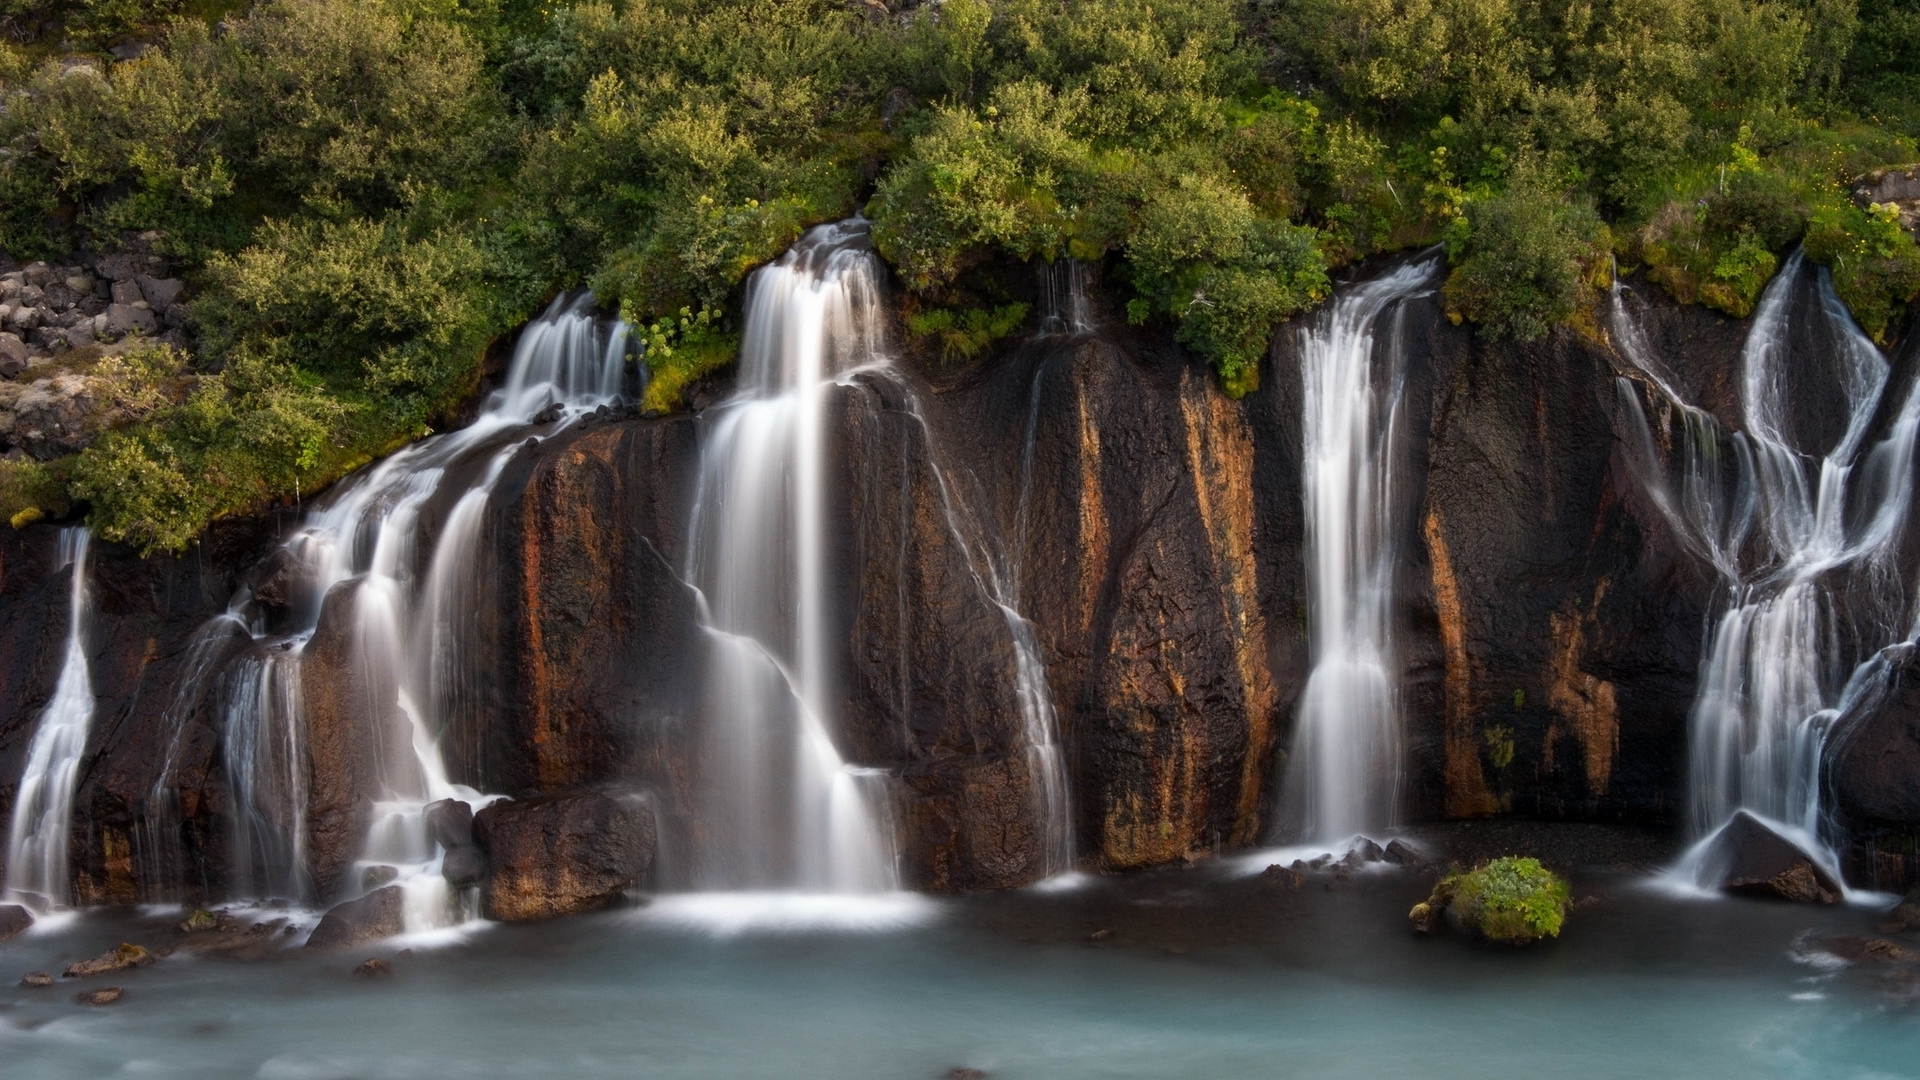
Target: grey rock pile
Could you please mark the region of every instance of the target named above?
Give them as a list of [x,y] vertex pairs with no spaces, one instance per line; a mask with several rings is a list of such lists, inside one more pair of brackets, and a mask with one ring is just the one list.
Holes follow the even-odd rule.
[[151,236],[143,235],[122,251],[61,265],[38,261],[17,267],[0,256],[0,450],[7,458],[48,460],[83,449],[99,433],[102,415],[112,409],[96,381],[84,373],[90,361],[145,340],[190,349],[191,314],[183,299],[186,283],[171,274],[166,258],[150,251]]

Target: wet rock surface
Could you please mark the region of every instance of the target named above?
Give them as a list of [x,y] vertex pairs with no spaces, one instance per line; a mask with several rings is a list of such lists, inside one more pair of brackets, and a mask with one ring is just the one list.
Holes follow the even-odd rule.
[[144,947],[136,944],[122,943],[117,949],[94,958],[75,962],[66,966],[63,978],[85,978],[133,968],[149,966],[155,962],[155,956]]
[[1841,886],[1801,848],[1748,813],[1741,811],[1719,832],[1704,857],[1710,879],[1719,883],[1718,887],[1730,894],[1802,903],[1833,904],[1841,899]]
[[605,908],[639,883],[653,861],[656,836],[652,805],[642,798],[591,792],[492,804],[474,817],[475,836],[490,865],[481,893],[484,915],[502,921],[532,921]]
[[329,910],[307,939],[306,948],[327,949],[349,947],[397,935],[405,930],[405,892],[399,885],[387,885],[355,900],[337,905]]

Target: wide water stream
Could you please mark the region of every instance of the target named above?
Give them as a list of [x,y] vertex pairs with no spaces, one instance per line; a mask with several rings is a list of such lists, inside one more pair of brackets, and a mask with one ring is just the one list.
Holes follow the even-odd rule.
[[[517,1078],[936,1078],[973,1068],[992,1078],[1167,1077],[1534,1077],[1912,1077],[1920,1058],[1920,1017],[1888,968],[1843,966],[1818,952],[1821,938],[1875,934],[1876,910],[1674,898],[1629,875],[1576,878],[1581,904],[1562,939],[1523,952],[1409,934],[1404,915],[1431,877],[1381,870],[1290,889],[1222,867],[1087,881],[1076,889],[942,899],[769,903],[749,897],[669,897],[641,907],[537,926],[480,925],[461,931],[322,956],[291,945],[252,960],[177,952],[146,969],[37,989],[11,986],[18,974],[97,954],[126,939],[161,947],[183,941],[154,914],[92,912],[0,947],[0,1077]],[[120,1003],[96,1009],[73,1002],[75,990],[109,984],[126,987]],[[372,954],[393,959],[390,978],[355,978],[349,970]]]

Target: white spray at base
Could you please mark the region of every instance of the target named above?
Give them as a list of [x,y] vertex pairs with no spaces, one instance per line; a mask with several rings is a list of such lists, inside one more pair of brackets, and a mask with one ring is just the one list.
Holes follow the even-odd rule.
[[[1713,625],[1689,722],[1691,831],[1701,839],[1676,868],[1676,877],[1696,884],[1708,870],[1701,859],[1716,831],[1743,808],[1802,845],[1840,879],[1821,802],[1821,759],[1835,720],[1885,678],[1884,650],[1914,639],[1916,630],[1897,553],[1913,496],[1915,435],[1920,431],[1920,382],[1908,389],[1878,442],[1865,444],[1888,387],[1889,365],[1840,304],[1826,270],[1808,271],[1797,252],[1764,291],[1742,352],[1739,401],[1745,429],[1727,434],[1710,415],[1684,401],[1637,323],[1616,280],[1611,311],[1616,346],[1656,390],[1665,428],[1678,427],[1671,478],[1631,380],[1618,381],[1622,410],[1634,427],[1628,457],[1652,500],[1685,546],[1719,573],[1726,606]],[[1796,446],[1790,431],[1793,299],[1811,277],[1819,330],[1832,342],[1833,378],[1846,403],[1846,428],[1825,454]]]
[[[827,407],[836,390],[861,377],[889,380],[906,395],[909,413],[925,427],[925,419],[886,351],[878,260],[869,247],[867,221],[854,219],[815,228],[750,282],[737,392],[711,412],[690,526],[686,579],[696,592],[699,623],[710,641],[701,684],[701,774],[693,801],[698,833],[686,883],[697,891],[872,896],[900,889],[891,779],[884,771],[848,763],[837,746],[835,633],[828,567]],[[1043,664],[1030,626],[1013,609],[998,566],[962,524],[971,522],[937,461],[933,467],[948,525],[981,592],[1005,615],[1016,658],[1016,688],[1046,841],[1046,873],[1066,870],[1073,861],[1064,771]],[[715,913],[750,910],[737,901],[714,902]],[[674,900],[675,911],[702,911],[699,901]]]
[[1394,825],[1403,754],[1400,666],[1394,627],[1402,539],[1407,532],[1401,487],[1402,400],[1407,374],[1403,316],[1409,300],[1434,290],[1440,261],[1425,257],[1338,293],[1326,312],[1302,332],[1303,481],[1306,525],[1310,674],[1302,696],[1281,796],[1283,838],[1325,847]]
[[[414,444],[346,481],[310,513],[283,547],[296,581],[292,630],[270,636],[260,624],[251,627],[258,646],[229,676],[224,752],[235,806],[236,887],[259,895],[330,901],[340,897],[315,897],[308,876],[305,722],[301,669],[329,593],[352,589],[351,628],[353,677],[373,701],[396,701],[396,715],[367,718],[379,732],[378,791],[364,792],[374,803],[357,870],[392,868],[405,892],[408,932],[453,926],[474,916],[474,889],[453,890],[439,872],[445,854],[428,836],[422,811],[435,800],[458,799],[479,808],[494,800],[449,778],[437,741],[474,698],[471,681],[484,676],[459,661],[472,652],[461,644],[476,615],[471,594],[485,503],[508,462],[535,428],[548,436],[620,397],[630,338],[625,324],[596,319],[585,296],[560,299],[522,331],[503,386],[488,398],[476,420],[464,428]],[[429,550],[422,516],[436,500],[451,502]],[[446,489],[451,477],[465,478],[458,494]],[[344,885],[350,894],[361,888],[358,874]]]
[[13,809],[7,847],[5,899],[41,914],[62,909],[71,903],[69,835],[77,777],[96,705],[86,650],[89,609],[87,570],[90,532],[78,527],[60,530],[57,569],[69,569],[69,623],[61,669],[53,695],[36,726]]

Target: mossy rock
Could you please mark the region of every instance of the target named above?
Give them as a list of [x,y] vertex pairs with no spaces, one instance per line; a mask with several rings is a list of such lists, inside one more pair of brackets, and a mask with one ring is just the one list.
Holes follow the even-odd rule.
[[1568,882],[1544,867],[1536,858],[1506,857],[1483,864],[1470,871],[1451,873],[1438,882],[1428,900],[1415,906],[1408,915],[1416,932],[1431,933],[1441,919],[1458,931],[1505,944],[1522,945],[1559,935],[1572,899]]

